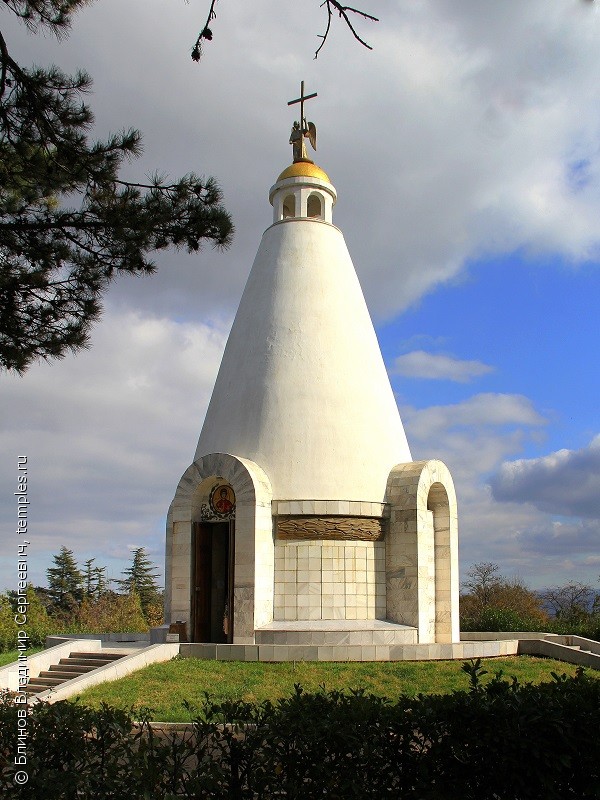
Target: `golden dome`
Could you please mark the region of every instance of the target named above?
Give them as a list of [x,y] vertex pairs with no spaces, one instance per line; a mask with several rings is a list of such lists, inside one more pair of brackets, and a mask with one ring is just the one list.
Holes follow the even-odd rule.
[[330,183],[329,177],[326,172],[312,162],[302,161],[295,162],[284,170],[278,177],[277,182],[284,180],[288,178],[298,177],[317,178],[326,182]]

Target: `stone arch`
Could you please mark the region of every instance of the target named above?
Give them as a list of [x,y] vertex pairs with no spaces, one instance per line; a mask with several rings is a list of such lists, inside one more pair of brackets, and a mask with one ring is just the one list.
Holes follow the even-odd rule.
[[433,532],[435,594],[435,619],[434,638],[436,642],[445,642],[452,641],[451,634],[451,554],[450,527],[450,502],[445,485],[438,481],[431,485],[427,498],[427,508],[432,514],[431,524]]
[[313,192],[308,196],[307,203],[307,217],[312,218],[323,219],[323,199],[319,192]]
[[443,643],[459,641],[458,592],[458,530],[456,496],[450,472],[442,461],[432,460],[397,465],[391,472],[388,480],[387,499],[391,507],[390,525],[386,545],[386,569],[387,615],[389,620],[417,627],[420,643]]
[[165,623],[183,620],[190,625],[192,608],[191,599],[192,539],[193,523],[200,520],[202,500],[207,488],[216,477],[228,482],[234,490],[236,499],[235,524],[235,550],[233,604],[234,643],[253,643],[255,628],[272,621],[273,613],[274,548],[271,509],[272,492],[269,479],[262,469],[253,462],[234,455],[218,453],[198,458],[184,473],[179,483],[167,517],[165,587]]

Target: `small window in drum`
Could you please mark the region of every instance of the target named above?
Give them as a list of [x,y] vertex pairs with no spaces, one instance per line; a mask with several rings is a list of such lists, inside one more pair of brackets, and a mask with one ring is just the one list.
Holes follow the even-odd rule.
[[317,194],[311,194],[308,199],[307,206],[307,216],[309,217],[322,219],[323,217],[322,198]]
[[292,194],[285,197],[283,204],[283,219],[294,217],[296,216],[295,209],[295,198]]

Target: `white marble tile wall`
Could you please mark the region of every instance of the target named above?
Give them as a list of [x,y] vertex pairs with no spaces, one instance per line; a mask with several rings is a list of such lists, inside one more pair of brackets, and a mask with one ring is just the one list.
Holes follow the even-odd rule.
[[385,544],[381,542],[332,541],[275,542],[274,620],[301,620],[384,619],[386,610],[385,583]]

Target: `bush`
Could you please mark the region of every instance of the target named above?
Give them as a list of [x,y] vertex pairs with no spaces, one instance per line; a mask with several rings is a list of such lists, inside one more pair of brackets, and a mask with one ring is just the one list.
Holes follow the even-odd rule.
[[[497,568],[492,564],[481,564],[473,567],[468,574],[471,580],[464,585],[472,591],[460,597],[460,607],[461,629],[467,631],[496,631],[548,630],[549,617],[542,607],[541,600],[537,594],[528,589],[517,579],[507,579],[495,574]],[[484,585],[480,575],[482,569],[492,570],[491,575],[486,573]]]
[[[149,631],[149,625],[142,612],[139,596],[135,593],[120,595],[110,592],[102,595],[96,600],[84,599],[69,619],[66,615],[50,616],[32,585],[27,588],[28,611],[26,624],[22,626],[29,636],[28,647],[44,646],[47,635],[75,635],[81,633],[143,632]],[[19,626],[15,623],[14,600],[6,595],[0,595],[0,653],[17,649],[17,633]],[[157,607],[152,610],[153,615],[152,620],[162,620],[162,609]]]
[[28,646],[32,647],[43,646],[45,642],[46,636],[56,632],[57,625],[55,620],[50,617],[31,583],[27,588],[26,595],[27,605],[26,623],[21,626],[15,622],[15,612],[13,604],[7,595],[0,595],[0,652],[13,650],[17,648],[17,632],[22,628],[29,636]]
[[479,679],[484,672],[477,661],[463,666],[470,679],[470,690],[443,696],[401,697],[394,702],[359,691],[304,693],[299,686],[292,697],[255,706],[241,701],[213,704],[208,697],[202,715],[194,721],[194,733],[172,732],[159,736],[149,728],[146,715],[134,730],[131,715],[104,706],[97,711],[64,701],[49,705],[41,703],[30,709],[28,745],[28,784],[15,788],[12,758],[17,709],[9,697],[0,706],[0,750],[5,765],[0,782],[8,798],[56,800],[79,797],[100,800],[111,798],[229,798],[233,800],[282,797],[297,800],[395,797],[413,800],[558,800],[598,798],[600,791],[600,740],[597,735],[600,701],[600,680],[590,679],[580,669],[575,679],[556,676],[553,683],[534,686],[506,680],[499,674],[483,687]]
[[595,640],[600,641],[600,615],[599,614],[589,615],[588,619],[577,622],[570,622],[560,618],[553,618],[545,629],[549,632],[567,635],[574,635]]
[[79,608],[70,627],[71,632],[101,633],[124,632],[147,632],[149,627],[142,611],[139,595],[133,592],[125,595],[110,593],[103,594],[97,600],[84,599]]
[[461,629],[466,631],[549,631],[549,623],[538,618],[526,617],[516,611],[508,608],[486,607],[472,617],[461,615]]

